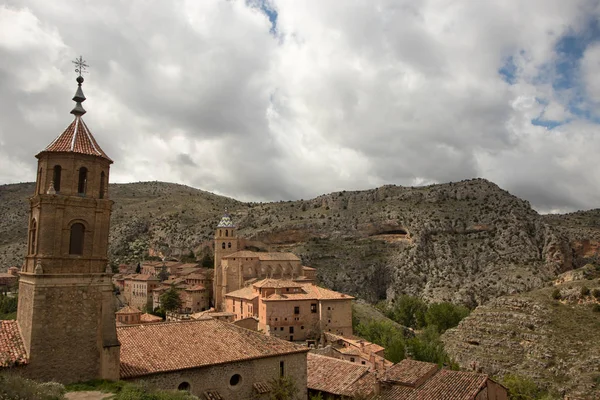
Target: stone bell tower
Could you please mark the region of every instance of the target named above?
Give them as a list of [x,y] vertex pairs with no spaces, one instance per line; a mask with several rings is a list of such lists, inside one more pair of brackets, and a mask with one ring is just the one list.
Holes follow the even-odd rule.
[[221,259],[225,256],[237,252],[239,248],[239,239],[236,235],[236,226],[233,222],[230,215],[226,209],[224,214],[216,228],[214,244],[214,265],[215,269],[214,274],[214,288],[213,292],[215,297],[215,309],[219,310],[224,307],[223,300],[223,292],[225,285],[225,271],[222,270]]
[[80,73],[86,66],[81,57],[76,63],[78,88],[73,99],[76,103],[73,110],[74,120],[61,134],[36,156],[38,160],[36,188],[30,202],[28,250],[19,283],[18,322],[29,361],[24,374],[43,380],[54,380],[65,383],[95,379],[119,379],[119,343],[117,339],[111,278],[107,260],[109,227],[112,202],[109,198],[108,187],[109,169],[112,161],[99,146],[81,117],[86,113],[81,103],[86,100],[81,87],[84,80]]

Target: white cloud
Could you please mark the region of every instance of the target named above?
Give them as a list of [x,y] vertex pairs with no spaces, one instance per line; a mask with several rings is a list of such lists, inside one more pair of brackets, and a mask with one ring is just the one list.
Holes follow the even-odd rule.
[[[306,198],[333,190],[365,188],[388,183],[411,185],[483,176],[524,197],[543,210],[592,207],[598,205],[600,190],[586,177],[600,174],[594,160],[599,148],[596,125],[579,119],[567,109],[573,94],[554,90],[556,44],[564,34],[579,34],[586,20],[599,13],[593,0],[560,0],[460,2],[450,1],[269,1],[278,14],[276,34],[271,33],[271,23],[255,2],[217,0],[135,3],[108,1],[72,6],[71,2],[31,0],[0,8],[0,57],[7,62],[0,69],[0,105],[5,106],[7,118],[0,120],[0,158],[9,153],[18,164],[34,164],[33,155],[69,124],[70,97],[75,88],[70,60],[82,53],[92,67],[84,85],[88,124],[105,150],[116,160],[110,177],[115,181],[166,179],[245,199]],[[600,56],[597,46],[589,46],[581,63],[581,77],[591,100],[600,100],[600,84],[595,73]],[[0,183],[34,179],[24,167],[22,174],[0,170]],[[497,71],[510,59],[515,70],[511,86]],[[532,120],[569,122],[552,131],[531,124]],[[27,133],[16,138],[9,133],[17,130]]]

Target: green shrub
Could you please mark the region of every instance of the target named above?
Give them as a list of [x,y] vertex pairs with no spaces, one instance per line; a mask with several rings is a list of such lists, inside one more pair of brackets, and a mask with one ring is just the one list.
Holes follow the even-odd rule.
[[556,288],[552,291],[551,297],[556,300],[560,300],[562,298],[561,294],[560,289]]
[[66,391],[64,386],[56,382],[38,383],[11,373],[2,373],[0,376],[0,399],[39,400],[61,400],[65,399],[64,395]]
[[424,327],[426,323],[425,319],[425,315],[427,311],[427,304],[419,298],[406,295],[402,295],[395,303],[393,308],[387,312],[388,317],[402,325],[416,329]]
[[440,339],[440,335],[437,330],[436,326],[428,326],[421,334],[407,340],[406,345],[408,351],[415,360],[435,363],[439,365],[448,364],[452,364],[450,358],[444,349],[443,343]]
[[372,321],[366,324],[357,324],[355,331],[356,335],[361,337],[373,343],[379,344],[385,348],[385,358],[395,363],[401,361],[405,356],[405,348],[403,332],[397,328],[390,321]]
[[594,304],[592,307],[592,311],[595,312],[600,312],[600,304]]
[[502,382],[504,386],[508,389],[509,395],[509,399],[514,400],[552,400],[557,398],[546,391],[538,387],[534,381],[528,377],[514,374],[510,374],[505,376]]
[[470,311],[469,309],[463,306],[456,305],[446,302],[441,303],[435,303],[430,305],[425,315],[425,320],[428,326],[436,326],[438,332],[442,333],[451,328],[455,327],[464,318],[469,315]]
[[584,286],[582,286],[580,292],[581,296],[584,297],[589,295],[590,293],[590,289],[588,287]]
[[146,385],[131,384],[127,384],[112,398],[115,400],[199,400],[198,398],[185,391],[176,391],[160,390],[154,389]]
[[592,294],[596,299],[600,299],[600,289],[594,289],[592,292]]

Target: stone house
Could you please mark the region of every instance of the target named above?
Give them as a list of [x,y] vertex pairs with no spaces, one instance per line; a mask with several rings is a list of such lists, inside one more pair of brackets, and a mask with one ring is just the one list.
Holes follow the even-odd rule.
[[297,399],[306,399],[307,363],[307,348],[213,319],[193,321],[117,327],[118,337],[121,344],[121,362],[120,373],[121,379],[146,382],[165,389],[184,389],[201,398],[249,400],[268,395],[271,381],[280,376],[290,376],[300,389]]
[[343,399],[352,398],[359,395],[368,398],[374,398],[376,387],[376,375],[370,372],[367,366],[362,365],[335,358],[315,354],[311,352],[307,357],[307,386],[309,395],[316,395],[320,394],[326,399]]
[[10,267],[6,273],[0,273],[0,292],[7,292],[11,291],[17,287],[18,279],[18,267]]
[[159,286],[160,282],[158,278],[152,275],[140,274],[132,274],[124,277],[123,294],[124,298],[128,305],[140,309],[144,309],[152,305],[153,297],[153,290]]
[[353,336],[343,336],[334,334],[330,332],[324,332],[322,345],[330,347],[326,355],[332,357],[338,358],[355,363],[368,366],[372,370],[384,371],[394,364],[389,361],[384,358],[385,349],[381,346],[367,341],[359,337]]
[[337,292],[317,286],[312,283],[302,283],[289,280],[275,279],[264,279],[242,289],[226,294],[225,298],[226,310],[236,315],[236,320],[252,317],[258,318],[259,322],[258,328],[268,334],[290,341],[312,339],[318,339],[322,332],[331,332],[343,335],[352,335],[352,296]]

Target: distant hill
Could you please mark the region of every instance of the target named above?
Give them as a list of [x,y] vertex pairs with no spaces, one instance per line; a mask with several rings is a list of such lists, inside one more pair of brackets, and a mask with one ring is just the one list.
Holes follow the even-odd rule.
[[[110,185],[110,195],[114,202],[110,241],[110,257],[114,262],[131,261],[133,254],[148,248],[176,258],[194,251],[197,257],[212,250],[210,240],[223,210],[227,207],[238,225],[240,235],[253,239],[258,247],[294,252],[301,256],[305,264],[317,267],[319,279],[328,287],[355,295],[369,301],[391,298],[400,293],[420,295],[431,301],[449,300],[473,306],[501,295],[522,292],[541,287],[558,274],[595,260],[600,239],[600,210],[562,216],[540,216],[529,204],[486,180],[474,180],[421,187],[384,186],[373,190],[337,192],[306,200],[266,203],[245,203],[181,185],[155,182]],[[27,197],[33,193],[34,184],[0,185],[0,266],[21,265],[25,251],[28,210]]]
[[[600,268],[590,265],[572,273],[568,272],[561,277],[564,283],[522,294],[501,297],[477,308],[454,329],[448,331],[442,336],[446,350],[462,367],[479,369],[491,375],[518,374],[528,376],[538,383],[572,399],[600,399],[600,342],[595,340],[600,330],[600,300],[593,295],[600,294]],[[561,300],[554,299],[553,292],[560,289]],[[583,286],[591,292],[585,296],[581,295]]]

